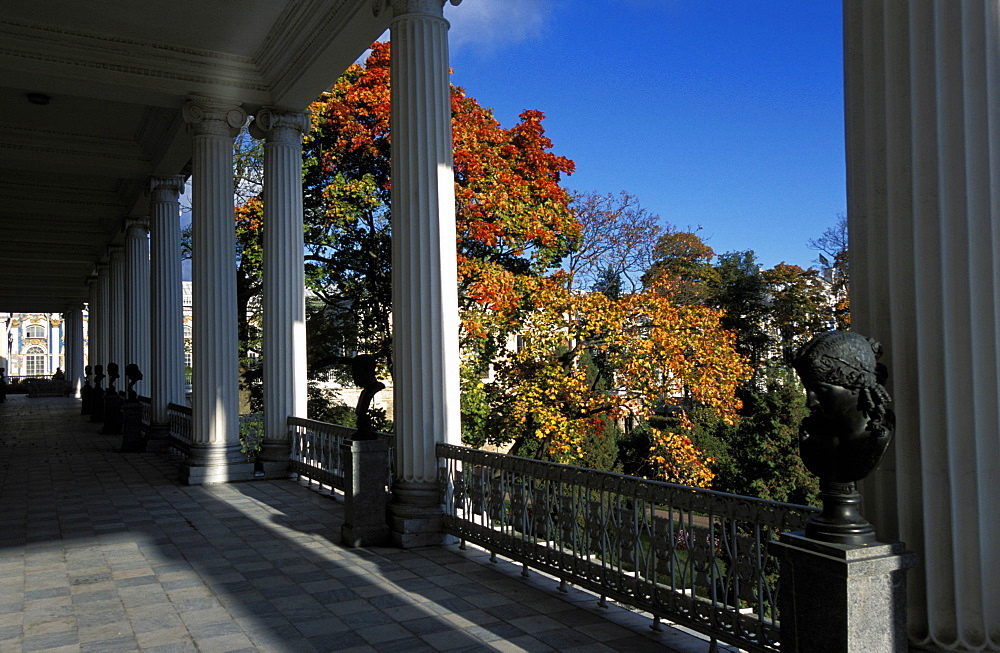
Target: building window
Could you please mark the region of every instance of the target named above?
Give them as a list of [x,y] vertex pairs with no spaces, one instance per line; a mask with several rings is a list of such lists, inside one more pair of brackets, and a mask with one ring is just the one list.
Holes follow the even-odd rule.
[[185,366],[190,368],[191,366],[192,368],[192,352],[188,351],[186,351],[185,353],[184,351],[184,356]]
[[25,376],[40,376],[46,374],[46,358],[45,351],[42,347],[34,346],[27,349],[25,356]]
[[35,338],[44,339],[46,336],[44,327],[40,325],[32,324],[34,325],[28,325],[25,330],[25,338]]

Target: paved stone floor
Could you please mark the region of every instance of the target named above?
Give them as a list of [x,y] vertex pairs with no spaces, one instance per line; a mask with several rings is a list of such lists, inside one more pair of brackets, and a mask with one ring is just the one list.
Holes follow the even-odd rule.
[[338,545],[343,503],[293,480],[187,487],[175,483],[176,463],[162,454],[120,454],[120,436],[99,435],[100,426],[79,415],[79,401],[67,398],[33,399],[12,395],[0,407],[0,651],[204,651],[553,651],[707,651],[709,642],[673,628],[651,631],[649,619],[618,607],[600,608],[594,596],[578,591],[560,594],[553,579],[537,574],[521,579],[519,565],[489,563],[485,552],[448,547],[401,550],[389,548],[349,549]]

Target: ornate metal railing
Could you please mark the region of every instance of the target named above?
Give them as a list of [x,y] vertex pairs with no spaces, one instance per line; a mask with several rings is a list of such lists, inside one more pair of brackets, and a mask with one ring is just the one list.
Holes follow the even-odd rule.
[[[313,481],[342,490],[344,489],[344,477],[340,454],[340,446],[346,441],[350,441],[356,429],[303,418],[289,417],[287,421],[291,443],[290,466],[292,471]],[[388,434],[378,433],[379,437],[389,440],[389,461],[386,488],[392,487],[392,471],[394,467],[394,437]]]
[[185,456],[190,455],[192,441],[192,407],[169,403],[167,409],[169,425],[169,435],[168,446]]
[[139,395],[137,399],[140,405],[141,411],[141,420],[142,428],[145,430],[149,428],[151,424],[152,409],[150,397],[143,396]]
[[445,461],[445,532],[517,561],[594,592],[651,613],[657,620],[661,617],[750,651],[779,651],[778,599],[777,594],[778,561],[769,554],[767,544],[781,532],[800,529],[817,509],[665,483],[612,473],[439,444],[436,455]]

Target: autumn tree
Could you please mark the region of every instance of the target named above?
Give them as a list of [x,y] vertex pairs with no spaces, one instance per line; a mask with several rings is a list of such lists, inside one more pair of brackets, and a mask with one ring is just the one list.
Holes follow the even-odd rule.
[[676,303],[687,304],[709,304],[709,285],[716,280],[717,274],[713,265],[717,254],[697,234],[698,229],[683,231],[669,226],[659,238],[654,247],[652,261],[641,278],[645,286],[652,287],[669,288]]
[[826,284],[815,269],[804,270],[798,266],[781,263],[761,273],[767,288],[770,331],[776,350],[782,352],[782,362],[790,364],[794,350],[803,345],[815,335],[835,327],[837,322],[834,304],[830,299]]
[[[558,263],[578,237],[579,225],[568,208],[569,196],[559,183],[562,175],[573,171],[573,162],[550,153],[551,143],[544,133],[542,112],[525,111],[515,126],[504,130],[490,112],[458,87],[451,87],[459,276],[465,340],[487,357],[501,346],[510,329],[511,319],[520,309],[521,279],[542,273]],[[305,140],[304,167],[308,283],[332,311],[340,311],[354,327],[338,346],[373,353],[388,362],[391,350],[390,311],[391,200],[389,43],[375,43],[365,64],[349,67],[329,92],[312,105],[313,129]]]
[[[702,487],[712,480],[707,461],[687,436],[691,426],[684,406],[696,404],[714,412],[722,421],[734,421],[740,404],[734,393],[750,371],[735,351],[733,336],[719,327],[720,312],[701,306],[678,306],[655,288],[624,295],[618,300],[599,292],[580,292],[568,287],[564,272],[531,280],[530,305],[522,323],[522,346],[498,359],[495,378],[486,391],[494,402],[495,437],[502,441],[516,436],[515,450],[534,449],[538,457],[561,462],[578,462],[588,454],[582,443],[594,430],[594,416],[617,420],[630,414],[646,419],[663,403],[673,404],[681,416],[672,430],[653,430],[647,458],[658,478]],[[597,366],[583,364],[586,357],[605,359]]]

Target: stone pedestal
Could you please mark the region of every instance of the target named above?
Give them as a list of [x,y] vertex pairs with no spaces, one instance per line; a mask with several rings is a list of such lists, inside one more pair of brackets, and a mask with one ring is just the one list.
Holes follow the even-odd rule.
[[121,453],[143,452],[146,450],[146,441],[142,429],[142,408],[138,401],[125,401],[122,405],[122,422],[121,426],[122,438]]
[[116,392],[108,391],[103,398],[103,409],[104,425],[101,432],[102,434],[117,435],[122,433],[122,408],[123,400]]
[[370,440],[357,440],[341,445],[341,462],[345,479],[345,520],[341,532],[342,544],[352,547],[388,545],[390,534],[386,518],[387,498],[386,481],[388,469],[388,442],[383,439]]
[[81,415],[91,415],[92,411],[94,392],[92,387],[89,384],[85,384],[81,390]]
[[92,398],[90,416],[90,422],[95,423],[100,423],[104,421],[104,401],[105,391],[100,388],[95,388],[92,394]]
[[169,446],[169,431],[170,427],[168,423],[164,424],[152,423],[146,428],[145,441],[146,451],[157,452],[164,452],[168,450]]
[[780,560],[780,594],[781,648],[784,653],[865,653],[869,652],[904,653],[908,650],[906,608],[906,571],[916,565],[917,554],[905,550],[904,544],[879,542],[868,545],[831,544],[808,539],[801,532],[781,534],[780,541],[770,544],[771,553]]

